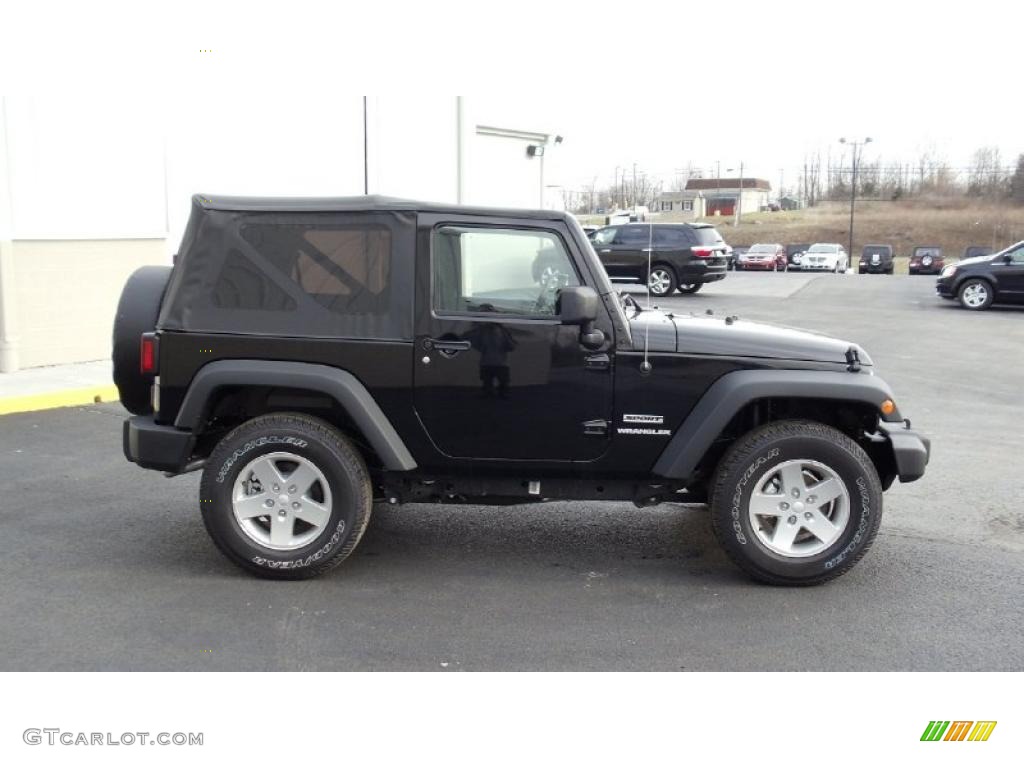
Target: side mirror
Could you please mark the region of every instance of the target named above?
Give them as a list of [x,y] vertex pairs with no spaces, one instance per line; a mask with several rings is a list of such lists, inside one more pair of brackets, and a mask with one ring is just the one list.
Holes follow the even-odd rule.
[[1010,253],[1008,253],[1004,255],[1002,260],[1005,264],[1009,264],[1013,263],[1013,255]]
[[605,335],[601,330],[594,327],[598,312],[599,297],[593,289],[587,286],[569,286],[561,289],[557,300],[556,309],[562,325],[580,325],[580,343],[590,349],[595,349],[601,346],[605,340]]

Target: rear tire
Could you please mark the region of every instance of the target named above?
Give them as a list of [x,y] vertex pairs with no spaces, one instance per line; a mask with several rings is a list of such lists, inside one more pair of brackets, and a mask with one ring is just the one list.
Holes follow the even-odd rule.
[[821,584],[847,572],[868,550],[878,529],[882,511],[882,490],[876,469],[862,447],[845,434],[821,423],[804,420],[787,420],[762,426],[741,437],[731,446],[716,468],[710,503],[714,532],[723,549],[742,570],[758,581],[776,585],[801,586]]
[[677,283],[675,272],[669,265],[662,264],[653,265],[649,274],[648,285],[651,294],[655,296],[662,297],[669,295],[675,290]]
[[350,441],[327,422],[303,414],[288,413],[259,416],[239,426],[221,440],[205,465],[200,486],[200,506],[205,526],[218,549],[237,565],[260,577],[287,580],[311,578],[336,566],[356,548],[369,522],[373,492],[365,463]]

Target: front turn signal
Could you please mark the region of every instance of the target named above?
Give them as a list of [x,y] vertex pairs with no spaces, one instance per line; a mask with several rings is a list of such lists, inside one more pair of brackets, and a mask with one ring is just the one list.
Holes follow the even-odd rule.
[[887,416],[891,415],[895,412],[896,408],[895,403],[891,399],[887,399],[882,402],[880,406],[880,410],[883,415]]

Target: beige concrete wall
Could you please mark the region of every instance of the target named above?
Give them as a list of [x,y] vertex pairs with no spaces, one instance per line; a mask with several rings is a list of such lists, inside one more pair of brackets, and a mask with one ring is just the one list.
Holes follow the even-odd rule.
[[170,263],[164,239],[121,239],[117,240],[65,240],[13,241],[14,298],[19,366],[24,368],[110,358],[112,323],[121,290],[128,276],[139,266]]

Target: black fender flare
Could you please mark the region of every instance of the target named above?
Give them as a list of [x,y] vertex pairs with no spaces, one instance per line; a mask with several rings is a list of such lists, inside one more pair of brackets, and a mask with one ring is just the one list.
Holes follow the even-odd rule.
[[409,471],[418,467],[416,462],[393,426],[363,384],[350,372],[330,366],[297,362],[237,359],[210,362],[199,369],[192,380],[175,420],[175,428],[197,431],[208,412],[212,397],[218,389],[228,386],[265,386],[295,388],[313,391],[332,397],[343,407],[382,461],[387,470]]
[[[705,393],[690,412],[663,451],[652,471],[657,476],[685,481],[691,478],[699,463],[728,424],[743,407],[756,400],[777,397],[857,402],[869,405],[877,410],[886,399],[894,400],[891,390],[883,380],[871,374],[834,371],[757,369],[731,372],[720,377]],[[890,422],[902,422],[897,408],[893,413],[882,418]]]

